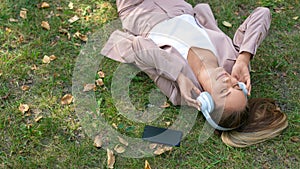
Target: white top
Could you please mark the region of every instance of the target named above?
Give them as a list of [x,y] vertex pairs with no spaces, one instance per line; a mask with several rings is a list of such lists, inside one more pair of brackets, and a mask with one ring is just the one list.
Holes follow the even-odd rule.
[[211,51],[216,55],[216,51],[206,31],[199,25],[194,17],[188,14],[184,14],[162,22],[153,27],[153,28],[149,33],[148,37],[152,39],[156,44],[160,46],[165,45],[169,45],[173,47],[187,60],[188,51],[190,47],[197,47],[207,49]]

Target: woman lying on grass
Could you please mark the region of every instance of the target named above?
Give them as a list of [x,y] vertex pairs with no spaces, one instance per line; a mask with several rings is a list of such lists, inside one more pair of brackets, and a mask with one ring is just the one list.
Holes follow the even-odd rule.
[[258,47],[266,36],[270,27],[271,17],[269,9],[260,7],[254,10],[251,14],[238,29],[232,40],[218,28],[217,23],[208,4],[199,4],[194,7],[182,0],[117,0],[118,13],[122,22],[124,32],[118,30],[114,32],[102,50],[102,54],[117,61],[134,64],[147,74],[175,106],[187,104],[205,112],[202,108],[204,103],[196,99],[202,93],[210,93],[203,99],[209,102],[210,96],[213,100],[214,110],[222,110],[220,114],[215,111],[204,114],[209,123],[216,129],[222,131],[221,138],[225,144],[236,147],[243,147],[258,143],[277,136],[286,128],[288,124],[286,115],[280,111],[271,99],[247,99],[251,91],[251,85],[249,69],[250,60],[255,56]]

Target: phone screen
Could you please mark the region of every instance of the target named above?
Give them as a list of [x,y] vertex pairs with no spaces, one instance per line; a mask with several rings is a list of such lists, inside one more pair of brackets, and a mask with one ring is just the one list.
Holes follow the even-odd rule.
[[175,130],[170,129],[162,128],[151,126],[146,125],[144,129],[143,136],[141,137],[145,140],[156,143],[164,144],[172,146],[176,146],[178,147],[180,146],[180,142],[183,134],[181,131]]

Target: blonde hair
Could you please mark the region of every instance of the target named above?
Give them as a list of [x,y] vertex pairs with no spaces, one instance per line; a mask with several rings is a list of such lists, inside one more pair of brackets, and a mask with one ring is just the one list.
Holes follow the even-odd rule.
[[274,100],[270,99],[260,98],[250,99],[247,106],[246,110],[242,112],[231,113],[230,117],[224,113],[219,124],[226,127],[236,127],[234,125],[242,125],[234,130],[230,131],[222,132],[221,137],[222,141],[226,144],[230,146],[237,147],[244,147],[259,143],[275,137],[279,135],[288,125],[287,117],[276,105]]

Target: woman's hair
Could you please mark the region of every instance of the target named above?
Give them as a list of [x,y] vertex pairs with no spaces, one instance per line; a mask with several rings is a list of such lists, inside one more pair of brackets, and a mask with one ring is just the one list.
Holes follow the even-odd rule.
[[274,100],[270,99],[260,98],[253,99],[249,99],[248,104],[245,110],[241,112],[229,113],[223,113],[219,125],[223,127],[239,127],[231,131],[222,132],[221,137],[223,142],[229,146],[238,147],[244,147],[249,146],[253,144],[259,143],[272,138],[280,134],[288,125],[287,117],[276,105]]

